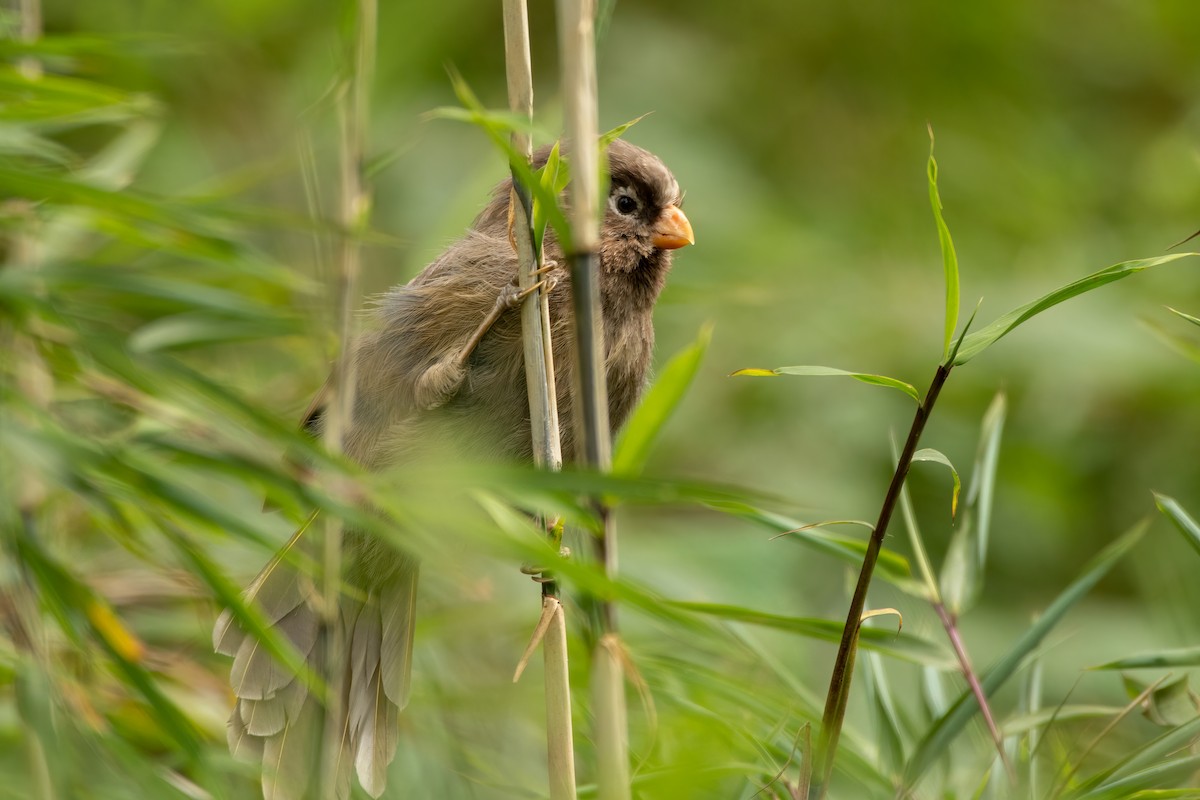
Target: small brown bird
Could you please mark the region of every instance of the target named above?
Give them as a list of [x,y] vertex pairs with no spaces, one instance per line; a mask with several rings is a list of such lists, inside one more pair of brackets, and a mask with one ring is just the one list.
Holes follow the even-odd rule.
[[[356,398],[346,453],[369,469],[410,462],[432,447],[474,460],[528,461],[533,457],[519,315],[504,298],[513,298],[518,263],[508,236],[510,181],[503,181],[469,231],[409,283],[387,292],[377,310],[378,327],[358,341]],[[610,417],[614,431],[627,419],[647,379],[654,342],[652,311],[670,268],[672,251],[694,242],[691,225],[679,207],[683,197],[676,180],[657,156],[618,139],[608,149],[611,184],[600,236],[600,276]],[[346,533],[346,582],[362,589],[358,597],[342,596],[339,616],[346,653],[341,690],[344,733],[337,768],[338,797],[349,797],[351,763],[363,788],[374,798],[382,794],[398,737],[398,714],[409,699],[418,562],[371,537]],[[299,800],[308,790],[321,715],[316,701],[301,682],[237,625],[227,610],[213,630],[216,651],[234,657],[231,680],[237,701],[228,725],[229,746],[234,755],[262,761],[265,800]],[[319,619],[302,577],[276,557],[246,591],[274,627],[288,637],[314,668],[320,662]],[[568,459],[575,453],[570,282],[564,266],[551,271],[549,302],[563,452]],[[319,395],[303,423],[312,433],[321,432],[325,399]],[[567,263],[551,230],[545,240],[546,262]],[[549,151],[542,151],[534,162],[544,165]]]

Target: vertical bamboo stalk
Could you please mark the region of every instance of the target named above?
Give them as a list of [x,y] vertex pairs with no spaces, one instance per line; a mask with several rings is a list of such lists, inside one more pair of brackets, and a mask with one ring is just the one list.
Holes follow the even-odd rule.
[[[558,32],[567,136],[570,145],[573,252],[569,253],[575,330],[577,421],[583,463],[601,472],[611,468],[611,441],[609,429],[603,321],[601,314],[598,267],[599,214],[600,190],[594,36],[594,5],[592,0],[558,0]],[[630,796],[625,698],[616,609],[611,601],[600,602],[601,634],[593,658],[593,700],[598,767],[598,787],[600,800],[626,800]],[[617,540],[615,522],[606,508],[596,502],[603,529],[597,541],[599,559],[608,577],[615,578],[617,570]]]
[[[24,658],[18,662],[14,683],[18,697],[37,698],[39,708],[29,709],[19,702],[17,706],[26,725],[26,750],[32,781],[31,796],[39,800],[55,800],[57,795],[48,753],[56,743],[45,740],[53,731],[48,724],[40,725],[26,715],[44,715],[46,722],[52,718],[53,711],[48,692],[31,690],[31,686],[49,687],[51,672],[36,583],[21,559],[20,537],[31,539],[38,537],[38,522],[46,505],[47,489],[37,471],[19,471],[12,487],[17,514],[12,528],[11,555],[17,567],[7,599],[13,608],[13,630],[7,631]],[[53,377],[34,340],[15,326],[0,326],[0,349],[11,353],[14,366],[12,375],[17,391],[32,407],[44,410],[51,405],[54,389]],[[17,213],[24,216],[11,241],[8,269],[37,271],[43,256],[36,234],[36,216],[32,204],[23,202],[17,206]],[[27,43],[35,42],[42,37],[42,17],[40,0],[19,0],[19,39]],[[41,62],[34,56],[19,59],[17,67],[20,74],[31,81],[43,75]]]
[[[548,775],[551,800],[574,800],[576,796],[570,687],[567,655],[565,618],[554,580],[543,580],[542,587],[543,613],[552,614],[543,642],[547,728]],[[525,367],[534,460],[539,467],[558,471],[562,463],[547,292],[537,289],[522,302],[521,315]],[[533,92],[526,0],[503,0],[509,109],[532,122]],[[535,286],[544,258],[540,248],[535,251],[532,227],[532,205],[528,188],[521,186],[514,173],[510,207],[512,211],[512,238],[518,253],[518,285],[523,291]],[[513,147],[530,162],[532,157],[532,140],[526,133],[514,132]]]
[[[376,0],[357,0],[356,28],[351,50],[352,66],[337,103],[340,132],[339,160],[340,194],[339,220],[343,228],[338,257],[337,318],[339,349],[330,384],[330,404],[325,418],[324,441],[330,453],[341,454],[352,422],[356,383],[355,338],[355,310],[358,302],[361,259],[359,236],[369,220],[371,197],[363,175],[369,119],[369,93],[375,58],[377,9]],[[341,520],[329,519],[325,527],[322,558],[321,605],[325,650],[323,654],[324,676],[327,683],[319,764],[322,797],[336,797],[343,716],[341,685],[343,678],[345,645],[339,620],[343,528]]]

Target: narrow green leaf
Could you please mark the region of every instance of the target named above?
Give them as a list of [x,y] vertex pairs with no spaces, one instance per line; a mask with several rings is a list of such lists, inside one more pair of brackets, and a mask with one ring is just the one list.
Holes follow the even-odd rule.
[[1154,493],[1156,504],[1162,514],[1172,521],[1177,529],[1191,546],[1200,552],[1200,525],[1181,507],[1177,501],[1166,495]]
[[173,315],[157,319],[141,327],[129,336],[128,345],[132,352],[140,353],[250,340],[260,341],[272,337],[297,333],[304,329],[298,320],[286,321],[282,319],[269,317],[249,318],[233,318],[201,312],[192,312]]
[[841,376],[850,377],[861,382],[901,390],[919,403],[920,399],[916,389],[910,384],[890,377],[865,373],[853,372],[830,367],[805,365],[784,367],[772,369],[752,368],[740,369],[730,374],[735,377],[743,376],[758,377],[785,375],[810,376]]
[[[1111,788],[1119,782],[1148,769],[1153,769],[1163,759],[1168,758],[1193,744],[1200,735],[1200,715],[1188,722],[1164,733],[1131,752],[1115,764],[1104,769],[1081,783],[1069,797],[1076,798],[1086,797],[1092,800],[1098,796],[1121,798],[1125,795],[1095,794]],[[1140,784],[1144,788],[1149,788],[1148,784]]]
[[453,87],[457,97],[470,113],[462,119],[481,128],[508,159],[510,168],[521,184],[527,187],[532,197],[544,205],[547,221],[557,234],[559,244],[569,253],[572,249],[570,224],[560,206],[558,195],[547,190],[526,160],[524,153],[518,153],[508,135],[512,131],[496,117],[485,109],[461,75],[452,70],[450,74]]
[[1188,321],[1195,325],[1200,326],[1200,318],[1183,312],[1171,307],[1167,306],[1167,310],[1183,319]]
[[1011,716],[1005,719],[1001,725],[1003,733],[1008,737],[1040,729],[1050,724],[1076,720],[1113,718],[1124,710],[1121,706],[1087,705],[1065,705],[1039,709],[1035,712]]
[[956,516],[961,486],[961,482],[959,474],[948,457],[938,450],[931,448],[923,448],[914,453],[912,460],[916,462],[929,462],[942,464],[950,470],[952,476],[953,484],[951,510],[951,517]]
[[1196,647],[1146,652],[1122,658],[1091,668],[1095,670],[1124,670],[1148,668],[1189,667],[1200,667],[1200,646]]
[[[866,552],[867,542],[835,534],[784,516],[742,504],[715,505],[722,511],[757,523],[779,534],[787,534],[784,538],[791,539],[825,553],[856,567],[860,567]],[[914,584],[909,563],[905,557],[891,550],[881,549],[876,568],[879,575],[892,584],[904,588]],[[921,596],[920,585],[916,585],[917,596]]]
[[32,157],[53,163],[59,166],[70,166],[77,158],[71,150],[52,140],[42,136],[28,126],[0,123],[0,155],[9,156]]
[[[840,641],[844,621],[818,618],[807,618],[778,615],[735,606],[709,603],[671,601],[671,606],[699,614],[766,627],[820,640],[832,642]],[[949,669],[955,663],[952,655],[941,644],[910,633],[898,633],[888,629],[859,626],[859,644],[865,649],[919,664]]]
[[[991,696],[1010,678],[1024,660],[1073,606],[1140,540],[1148,526],[1141,523],[1107,547],[1087,564],[1079,577],[1063,590],[1044,612],[1018,639],[1001,659],[981,677],[980,682],[985,696]],[[904,777],[904,786],[911,788],[925,775],[931,765],[946,753],[958,734],[979,711],[973,695],[968,691],[961,694],[948,711],[932,724],[922,739],[909,762]]]
[[983,418],[971,479],[966,498],[966,508],[954,529],[942,570],[942,593],[948,607],[955,615],[960,614],[976,602],[981,592],[986,565],[995,480],[1001,436],[1006,415],[1006,400],[1002,392],[993,399]]
[[[932,602],[940,601],[939,589],[917,521],[906,483],[901,485],[899,503],[901,514],[910,542],[920,575],[921,583],[914,582],[912,594]],[[899,460],[899,450],[898,445],[893,436],[891,443],[891,448],[893,460]]]
[[461,122],[478,125],[482,123],[508,133],[517,132],[530,135],[543,134],[525,114],[505,110],[477,109],[455,106],[444,106],[435,108],[423,114],[423,118],[431,120],[437,119]]
[[1181,355],[1196,363],[1200,363],[1200,345],[1193,339],[1168,328],[1155,319],[1143,317],[1141,321],[1161,340]]
[[666,423],[684,397],[696,374],[711,339],[712,327],[706,324],[701,330],[696,340],[670,359],[623,428],[615,448],[612,471],[618,474],[633,476],[640,474],[655,442]]
[[930,151],[927,168],[930,201],[937,229],[944,270],[945,295],[944,343],[943,358],[949,356],[951,343],[957,326],[960,303],[959,290],[959,274],[957,258],[951,234],[942,214],[942,204],[937,184],[938,174],[938,165],[933,155],[934,143],[934,134],[931,126],[929,127]]
[[131,638],[103,600],[90,588],[50,555],[32,537],[23,537],[19,543],[23,560],[37,577],[39,587],[55,606],[67,609],[70,616],[82,621],[124,679],[146,701],[156,722],[172,737],[183,753],[194,759],[199,755],[200,743],[196,728],[163,692],[155,679],[141,663],[141,645]]
[[953,363],[957,365],[965,364],[1024,322],[1056,305],[1074,297],[1152,267],[1199,255],[1195,253],[1180,253],[1151,258],[1134,260],[1118,263],[1059,288],[1034,301],[1007,313],[983,329],[966,337]]
[[[1067,796],[1075,800],[1127,800],[1131,798],[1151,796],[1143,793],[1143,790],[1149,790],[1166,785],[1188,780],[1200,767],[1200,755],[1186,755],[1150,765],[1132,772],[1121,771],[1110,780],[1083,794],[1074,794]],[[1186,743],[1177,742],[1176,747],[1181,748],[1186,747]],[[1191,732],[1194,737],[1197,732],[1193,729]]]
[[903,727],[891,696],[887,675],[882,659],[878,653],[868,652],[866,656],[865,685],[869,702],[872,709],[875,725],[877,748],[884,763],[891,774],[899,774],[903,767],[905,756],[902,731]]
[[602,152],[607,149],[612,142],[621,137],[632,127],[641,121],[652,112],[648,112],[613,128],[607,131],[600,136],[599,143]]

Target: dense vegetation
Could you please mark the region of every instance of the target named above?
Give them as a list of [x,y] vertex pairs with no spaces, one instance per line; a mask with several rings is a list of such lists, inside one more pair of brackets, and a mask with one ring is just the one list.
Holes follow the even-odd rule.
[[[600,42],[601,129],[654,110],[626,135],[662,155],[682,182],[699,244],[682,253],[658,312],[661,391],[617,478],[455,468],[437,474],[362,476],[326,456],[294,428],[336,350],[333,301],[340,93],[352,5],[244,0],[203,3],[46,0],[43,37],[22,38],[20,10],[0,15],[0,161],[3,538],[0,665],[0,797],[255,797],[256,774],[225,755],[226,661],[209,653],[212,619],[316,506],[353,517],[354,509],[291,466],[307,458],[328,474],[345,471],[396,521],[377,532],[399,538],[425,558],[414,702],[404,716],[393,782],[420,798],[544,796],[542,699],[537,665],[514,687],[510,677],[537,615],[537,592],[517,566],[549,555],[511,507],[553,509],[586,524],[577,492],[601,488],[618,503],[623,582],[611,587],[582,562],[561,566],[568,592],[586,588],[618,598],[631,667],[630,720],[636,792],[652,798],[784,796],[797,777],[803,723],[817,724],[866,531],[811,522],[875,519],[914,407],[904,394],[840,379],[729,377],[740,368],[814,363],[896,378],[923,392],[981,296],[974,334],[1008,311],[1109,265],[1159,255],[1200,226],[1200,9],[1187,2],[1080,4],[770,4],[740,14],[719,2],[617,3]],[[1199,261],[1183,257],[1048,310],[951,373],[924,434],[921,453],[887,540],[867,607],[900,611],[866,627],[832,796],[891,797],[909,785],[921,796],[1062,797],[1198,797],[1197,706],[1188,682],[1197,664],[1200,550]],[[370,137],[371,230],[364,235],[366,295],[411,277],[468,224],[507,165],[476,127],[425,115],[457,101],[444,65],[453,64],[489,108],[506,105],[499,12],[464,0],[382,7]],[[937,130],[938,187],[962,272],[959,326],[943,326],[946,271],[929,200],[927,122]],[[533,35],[539,126],[548,142],[559,130],[552,7],[534,4]],[[580,783],[591,791],[585,618],[570,618]],[[956,632],[987,693],[1016,789],[972,700],[946,629]]]

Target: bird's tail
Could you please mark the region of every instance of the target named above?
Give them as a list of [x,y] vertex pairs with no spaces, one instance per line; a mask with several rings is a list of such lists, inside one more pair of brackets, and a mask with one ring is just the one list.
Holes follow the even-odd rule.
[[216,651],[234,658],[230,679],[236,702],[226,730],[233,756],[261,763],[264,800],[298,800],[318,796],[315,767],[329,748],[336,748],[333,768],[339,800],[350,797],[351,766],[366,793],[379,798],[386,786],[387,769],[395,753],[398,735],[398,715],[409,699],[418,566],[414,560],[388,576],[386,580],[364,588],[356,597],[342,595],[337,619],[343,656],[333,682],[320,666],[325,656],[324,636],[310,583],[282,554],[271,561],[247,589],[246,601],[256,604],[268,624],[291,641],[314,675],[319,675],[342,700],[336,729],[342,731],[337,742],[322,743],[323,715],[319,699],[310,693],[306,682],[272,656],[256,637],[242,629],[227,609],[218,619],[212,636]]

